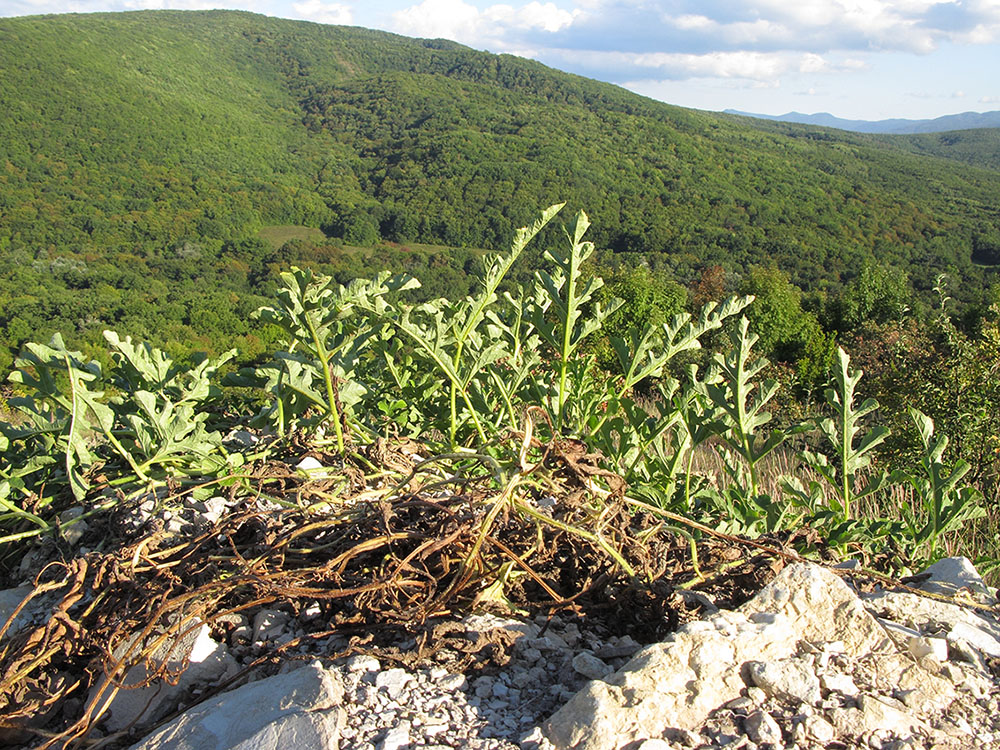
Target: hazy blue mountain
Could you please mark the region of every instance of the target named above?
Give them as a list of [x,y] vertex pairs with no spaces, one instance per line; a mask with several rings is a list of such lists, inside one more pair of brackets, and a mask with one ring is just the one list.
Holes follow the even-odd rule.
[[763,119],[828,127],[857,132],[889,134],[906,134],[927,133],[1000,127],[1000,111],[980,112],[968,112],[931,119],[915,120],[898,118],[874,121],[842,119],[828,113],[806,114],[795,112],[775,116],[728,109],[724,113]]

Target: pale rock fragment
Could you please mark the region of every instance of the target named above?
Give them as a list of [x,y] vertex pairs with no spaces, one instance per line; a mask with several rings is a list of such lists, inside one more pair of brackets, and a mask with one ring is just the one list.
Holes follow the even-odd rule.
[[343,686],[335,674],[315,662],[303,668],[248,684],[215,697],[190,709],[137,744],[129,750],[257,750],[261,748],[321,748],[325,750],[338,750],[339,733],[344,721]]
[[964,641],[984,654],[1000,659],[1000,641],[981,628],[975,627],[966,622],[959,622],[954,624],[947,634],[947,642]]
[[919,637],[908,640],[907,649],[912,656],[919,662],[923,659],[928,658],[939,664],[946,662],[948,657],[948,642],[945,638],[929,637]]
[[406,722],[402,722],[390,728],[383,739],[377,746],[377,750],[400,750],[409,746],[411,741],[410,732],[410,724]]
[[406,686],[413,678],[404,668],[391,668],[380,672],[376,675],[375,682],[375,687],[385,691],[393,701],[398,698]]
[[821,716],[811,716],[806,718],[803,724],[808,737],[821,744],[826,745],[832,742],[836,736],[836,730],[833,725]]
[[929,577],[918,585],[921,590],[944,596],[952,596],[967,594],[984,604],[991,605],[996,604],[996,598],[969,559],[959,556],[941,559],[923,571],[919,575]]
[[597,680],[602,679],[614,671],[611,667],[592,653],[588,651],[582,651],[575,655],[572,661],[573,668],[576,672],[589,679]]
[[351,672],[368,673],[378,672],[381,668],[380,662],[375,657],[368,655],[355,655],[348,658],[345,664],[346,668]]
[[288,614],[280,610],[262,609],[255,614],[253,622],[253,641],[260,641],[274,640],[283,634],[290,618]]
[[787,618],[779,616],[773,623],[755,625],[752,631],[725,636],[710,622],[708,629],[683,627],[664,642],[643,648],[620,670],[601,681],[592,681],[566,703],[544,726],[545,734],[557,748],[575,748],[593,750],[617,748],[645,737],[662,735],[666,728],[694,729],[701,724],[713,709],[739,696],[745,685],[738,666],[753,659],[783,657],[794,650],[793,632]]
[[786,567],[779,576],[766,586],[752,599],[741,607],[741,611],[748,614],[756,612],[783,614],[792,621],[799,638],[818,643],[842,641],[846,650],[854,655],[891,648],[891,644],[882,629],[866,610],[854,592],[839,576],[818,566],[800,563]]
[[774,747],[783,746],[783,737],[781,728],[773,717],[767,711],[757,710],[746,717],[744,721],[744,729],[751,740],[759,745],[770,745]]
[[908,711],[893,706],[884,701],[870,695],[863,694],[858,698],[859,718],[864,731],[871,732],[879,730],[886,730],[901,738],[912,736],[914,732],[919,730],[928,731],[929,727],[917,717]]
[[[224,645],[216,642],[211,636],[209,625],[194,621],[175,635],[159,644],[152,652],[148,660],[132,664],[122,676],[119,672],[116,679],[123,687],[119,688],[104,677],[91,689],[88,703],[95,716],[105,716],[105,726],[112,731],[118,731],[134,724],[139,726],[148,725],[166,716],[175,709],[179,701],[187,697],[194,686],[213,683],[238,671],[237,664]],[[144,647],[140,641],[141,634],[135,634],[113,651],[113,661],[137,661]],[[181,672],[177,679],[154,679],[149,685],[145,684],[150,674],[164,664],[167,674]],[[146,642],[153,643],[161,637],[154,631]]]
[[764,662],[758,661],[750,662],[747,666],[754,685],[764,690],[769,696],[785,700],[792,700],[812,705],[820,702],[822,698],[819,680],[813,671],[805,665],[801,659],[791,658]]

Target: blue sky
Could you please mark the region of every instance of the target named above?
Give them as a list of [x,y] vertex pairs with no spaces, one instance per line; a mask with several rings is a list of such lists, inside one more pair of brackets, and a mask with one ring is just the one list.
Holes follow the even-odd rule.
[[161,8],[197,9],[238,8],[274,16],[381,29],[412,36],[449,38],[476,48],[531,57],[557,68],[622,85],[634,91],[675,104],[709,110],[736,109],[771,114],[824,111],[852,119],[927,118],[967,111],[1000,110],[1000,0],[759,0],[750,3],[733,0],[421,0],[0,0],[0,16]]

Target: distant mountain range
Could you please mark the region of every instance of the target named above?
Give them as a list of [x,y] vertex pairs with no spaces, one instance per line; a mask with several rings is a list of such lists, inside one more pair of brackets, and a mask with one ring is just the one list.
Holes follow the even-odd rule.
[[887,134],[914,134],[1000,127],[1000,111],[980,112],[968,112],[931,119],[916,120],[896,118],[874,121],[841,119],[828,113],[806,114],[795,112],[775,116],[728,109],[724,113],[755,118],[828,127],[857,132]]

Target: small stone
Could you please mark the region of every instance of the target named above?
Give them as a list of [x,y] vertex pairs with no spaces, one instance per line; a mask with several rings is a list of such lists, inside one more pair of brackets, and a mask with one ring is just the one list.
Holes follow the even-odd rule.
[[903,738],[910,736],[915,729],[924,728],[923,723],[916,717],[904,709],[894,707],[886,700],[867,695],[861,695],[859,699],[860,718],[861,724],[857,730],[885,730]]
[[890,735],[889,731],[876,730],[871,732],[867,743],[871,750],[883,750]]
[[638,747],[638,750],[672,750],[671,745],[662,739],[655,738],[651,739],[644,740]]
[[316,478],[321,478],[327,475],[330,470],[315,458],[311,456],[307,456],[300,461],[296,466],[296,470],[300,473],[311,479]]
[[697,747],[703,744],[703,738],[697,733],[689,729],[683,728],[668,728],[665,733],[667,739],[675,744],[685,747]]
[[853,679],[849,675],[845,675],[836,673],[828,673],[819,677],[821,687],[830,692],[836,692],[849,697],[853,697],[859,694],[859,690]]
[[568,646],[572,648],[577,646],[581,640],[581,634],[578,625],[574,623],[568,623],[562,630],[560,637]]
[[851,570],[861,570],[862,566],[861,561],[856,559],[851,558],[830,566],[836,569]]
[[304,609],[300,612],[299,619],[303,622],[310,622],[316,619],[321,615],[322,611],[321,607],[318,601],[313,601]]
[[816,741],[824,745],[831,743],[836,736],[836,731],[833,725],[820,716],[812,716],[807,717],[803,725],[807,734]]
[[807,732],[804,721],[793,723],[792,728],[792,741],[798,745],[803,744],[807,739]]
[[554,633],[549,632],[545,635],[540,637],[530,638],[527,639],[527,645],[542,651],[562,651],[568,649],[568,645],[564,640]]
[[959,666],[950,663],[943,666],[940,674],[955,684],[961,684],[965,679],[965,674]]
[[929,658],[940,664],[946,662],[948,657],[948,643],[946,639],[933,637],[917,637],[909,640],[907,644],[907,650],[918,662],[925,658]]
[[355,655],[348,658],[345,663],[346,668],[351,672],[367,673],[368,672],[378,672],[381,668],[380,662],[376,658],[369,655]]
[[609,665],[588,651],[582,651],[573,658],[572,663],[573,669],[578,673],[589,679],[596,680],[602,679],[608,675],[613,671]]
[[979,651],[963,639],[957,639],[953,640],[949,639],[949,643],[950,653],[953,659],[960,660],[971,665],[980,672],[987,673],[988,669],[984,660]]
[[376,689],[385,690],[389,697],[394,700],[399,697],[405,687],[413,678],[405,669],[399,668],[392,668],[379,672],[375,679],[375,685]]
[[809,704],[818,703],[822,698],[819,681],[815,674],[804,665],[801,660],[792,658],[765,662],[755,661],[749,662],[749,673],[756,686],[761,688],[770,696],[779,698],[792,699]]
[[378,750],[400,750],[406,746],[410,745],[411,740],[410,735],[410,725],[405,722],[401,723],[389,729],[386,735],[381,742],[377,745]]
[[474,681],[472,685],[473,693],[480,698],[486,698],[493,694],[493,679],[487,676],[481,676]]
[[755,702],[747,697],[741,696],[726,703],[725,708],[734,711],[746,711],[756,706]]
[[443,691],[449,693],[457,692],[465,687],[467,681],[465,675],[461,674],[449,674],[436,681],[437,686]]
[[528,647],[522,653],[522,658],[529,663],[534,663],[540,660],[542,657],[541,651],[532,647]]
[[227,503],[226,499],[220,496],[215,496],[195,505],[195,507],[199,512],[202,523],[209,525],[215,524],[221,517],[227,508]]
[[253,641],[265,641],[275,639],[284,632],[285,627],[288,622],[289,617],[287,613],[277,610],[264,609],[259,611],[255,616],[253,622]]
[[[80,520],[68,526],[60,526],[60,532],[64,540],[71,546],[76,546],[80,541],[85,533],[89,528],[86,521]],[[59,518],[60,524],[65,524],[81,517],[85,509],[79,506],[75,506],[64,511],[59,514]]]
[[996,600],[972,563],[966,557],[950,557],[938,561],[922,572],[921,576],[929,577],[918,586],[923,590],[932,593],[953,596],[963,590],[973,595],[983,603],[990,604],[995,604]]
[[768,744],[776,747],[783,746],[783,739],[780,726],[770,714],[764,711],[759,710],[750,714],[744,721],[744,729],[751,740],[758,744]]
[[251,448],[261,439],[258,436],[244,429],[236,429],[226,436],[225,441],[236,444],[236,446],[244,449]]
[[948,642],[964,641],[983,653],[996,658],[1000,658],[1000,641],[983,630],[963,622],[959,622],[954,625],[948,633],[947,638]]

